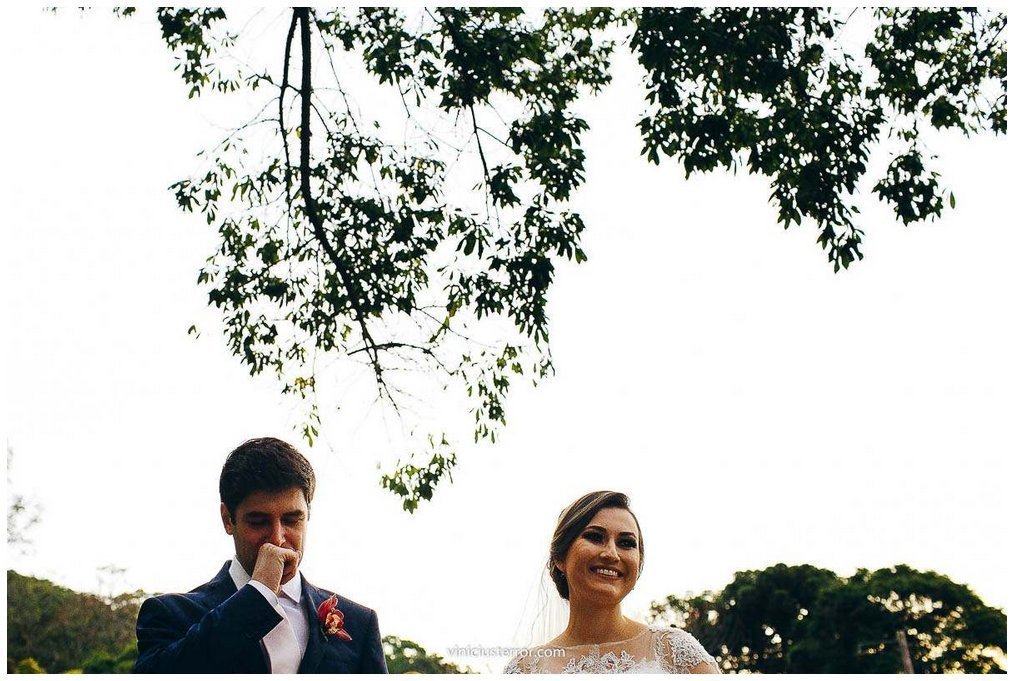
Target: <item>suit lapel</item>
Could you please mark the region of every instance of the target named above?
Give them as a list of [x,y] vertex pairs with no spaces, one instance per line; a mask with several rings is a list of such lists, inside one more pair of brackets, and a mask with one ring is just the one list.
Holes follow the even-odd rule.
[[223,602],[237,592],[235,585],[229,572],[231,561],[227,561],[217,575],[203,587],[207,589],[208,595],[216,601],[216,606]]
[[316,673],[320,664],[327,642],[318,620],[316,612],[317,608],[325,599],[317,588],[310,585],[304,576],[302,583],[304,606],[307,612],[309,627],[307,647],[299,668],[299,673]]

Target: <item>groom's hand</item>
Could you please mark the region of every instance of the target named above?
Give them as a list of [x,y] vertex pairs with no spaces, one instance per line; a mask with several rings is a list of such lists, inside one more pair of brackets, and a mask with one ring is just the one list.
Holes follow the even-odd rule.
[[276,593],[280,590],[281,585],[288,582],[296,573],[300,559],[299,553],[293,550],[266,543],[260,547],[251,578],[263,584]]

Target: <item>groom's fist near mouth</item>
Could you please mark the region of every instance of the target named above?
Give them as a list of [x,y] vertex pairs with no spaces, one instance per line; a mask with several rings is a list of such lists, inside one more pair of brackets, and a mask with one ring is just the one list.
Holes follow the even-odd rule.
[[260,546],[251,578],[263,584],[276,593],[280,590],[281,585],[287,583],[296,573],[300,559],[300,554],[296,551],[265,542]]

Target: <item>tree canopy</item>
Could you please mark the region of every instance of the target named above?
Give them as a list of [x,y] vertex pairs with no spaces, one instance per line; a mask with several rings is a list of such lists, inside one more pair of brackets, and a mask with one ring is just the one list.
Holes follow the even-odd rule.
[[23,661],[28,668],[33,664],[50,673],[59,673],[78,668],[91,672],[128,672],[132,666],[136,653],[135,625],[137,612],[145,594],[138,592],[103,598],[90,594],[79,593],[48,581],[22,575],[8,569],[7,576],[7,641],[8,671],[14,671]]
[[423,674],[452,674],[471,673],[469,669],[460,667],[454,663],[444,660],[442,656],[428,652],[420,645],[412,641],[394,636],[384,636],[383,641],[385,656],[389,673],[396,674],[416,673]]
[[904,565],[872,571],[861,569],[846,580],[829,571],[808,565],[790,566],[780,564],[761,570],[739,572],[721,592],[667,598],[651,605],[652,619],[680,626],[696,636],[726,671],[772,673],[898,673],[910,664],[910,673],[973,673],[1004,672],[1007,634],[1006,614],[985,604],[971,589],[935,572],[915,570]]
[[[559,263],[583,261],[584,220],[569,204],[584,179],[586,122],[577,111],[578,98],[592,101],[606,89],[617,50],[630,50],[643,74],[645,105],[638,127],[647,163],[681,165],[687,176],[723,168],[767,177],[780,224],[810,226],[836,272],[862,258],[863,227],[855,202],[866,176],[876,172],[873,194],[890,205],[903,224],[937,217],[956,200],[943,187],[921,133],[929,129],[1006,134],[1006,14],[980,9],[920,8],[855,11],[803,8],[737,8],[551,9],[535,12],[511,8],[442,8],[409,13],[387,8],[344,10],[292,9],[272,65],[249,67],[229,58],[243,36],[221,9],[159,9],[156,17],[191,97],[205,92],[263,94],[261,110],[202,155],[203,169],[171,186],[181,210],[203,215],[220,240],[197,279],[223,316],[229,348],[254,375],[268,370],[307,406],[303,434],[312,445],[321,421],[322,367],[336,359],[364,362],[375,382],[379,400],[401,414],[418,377],[462,391],[474,422],[474,438],[493,441],[506,420],[506,399],[513,381],[543,379],[552,373],[547,298]],[[456,466],[456,451],[441,424],[426,423],[429,446],[381,479],[413,511]],[[882,172],[868,163],[875,148],[890,156]],[[377,104],[363,112],[357,104],[367,91]]]

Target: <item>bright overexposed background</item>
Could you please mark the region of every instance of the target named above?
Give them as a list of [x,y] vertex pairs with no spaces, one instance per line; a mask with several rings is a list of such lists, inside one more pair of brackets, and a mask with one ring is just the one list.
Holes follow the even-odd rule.
[[[4,10],[0,38],[5,61],[0,268],[3,373],[0,435],[13,450],[12,489],[42,507],[29,552],[8,554],[8,567],[81,590],[183,591],[208,580],[232,552],[218,519],[217,477],[226,453],[247,437],[272,434],[303,447],[320,478],[303,570],[309,580],[377,609],[383,632],[409,638],[442,655],[454,645],[512,646],[539,576],[556,514],[574,497],[597,488],[628,492],[645,531],[646,569],[626,605],[634,617],[666,594],[722,588],[737,570],[804,561],[841,572],[906,563],[967,583],[992,606],[1009,606],[1008,532],[1014,335],[1011,322],[1014,238],[1007,206],[1011,178],[1007,138],[933,135],[936,163],[959,203],[940,220],[905,228],[866,192],[861,202],[867,259],[835,276],[809,227],[781,230],[762,178],[716,173],[686,180],[675,162],[653,168],[642,159],[635,123],[643,105],[636,69],[620,57],[608,93],[586,108],[588,179],[574,201],[589,226],[583,243],[590,262],[561,267],[551,293],[552,350],[558,374],[537,389],[517,385],[508,404],[508,425],[495,447],[463,439],[453,483],[412,516],[377,481],[399,438],[356,410],[326,414],[322,441],[309,450],[294,430],[300,415],[269,377],[252,378],[225,347],[219,319],[196,284],[197,271],[215,247],[215,235],[201,218],[180,214],[166,186],[196,169],[195,152],[217,141],[238,117],[216,98],[190,99],[150,18],[115,19],[107,12]],[[280,53],[279,26],[264,20],[263,49]],[[115,585],[100,582],[101,567],[124,568]],[[453,413],[446,421],[467,435],[467,414]],[[504,661],[460,659],[478,669],[495,669]],[[203,331],[197,340],[186,333],[193,322]]]

